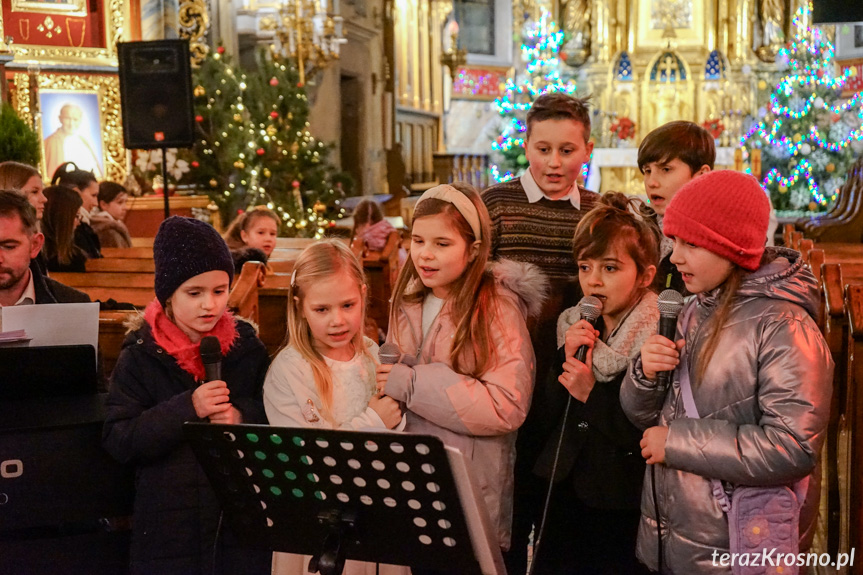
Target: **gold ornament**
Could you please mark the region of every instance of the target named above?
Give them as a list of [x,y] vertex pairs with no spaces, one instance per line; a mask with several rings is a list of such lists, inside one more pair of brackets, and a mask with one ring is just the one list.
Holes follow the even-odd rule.
[[235,122],[241,122],[242,120],[242,116],[238,113],[234,114],[233,119]]
[[200,85],[199,85],[194,88],[194,92],[193,92],[195,97],[201,97],[205,95],[206,91],[204,87]]
[[212,188],[216,188],[218,185],[218,181],[215,179],[211,179],[209,182],[210,187]]
[[277,128],[273,125],[269,125],[266,129],[266,133],[270,136],[274,136],[277,132]]
[[793,136],[793,140],[795,143],[799,143],[802,139],[802,138],[801,134],[798,133]]
[[825,167],[826,171],[829,173],[831,173],[835,171],[835,165],[832,163],[828,163]]
[[290,112],[289,111],[286,117],[288,120],[292,120],[293,118],[293,114]]
[[243,169],[245,166],[244,162],[240,160],[238,160],[233,163],[234,168]]
[[762,80],[761,79],[758,83],[758,88],[761,90],[763,90],[767,88],[767,84],[766,81]]
[[327,209],[325,204],[319,200],[318,200],[314,203],[313,208],[314,212],[319,215],[323,214],[326,210]]
[[817,208],[817,204],[814,202],[810,202],[808,206],[809,211],[815,211]]
[[788,188],[784,186],[779,186],[779,188],[778,188],[780,193],[786,193],[788,190]]
[[264,168],[263,171],[263,173],[264,177],[268,178],[272,175],[271,172],[268,168]]
[[292,154],[296,154],[297,153],[299,149],[299,145],[297,142],[293,142],[291,145],[290,150]]

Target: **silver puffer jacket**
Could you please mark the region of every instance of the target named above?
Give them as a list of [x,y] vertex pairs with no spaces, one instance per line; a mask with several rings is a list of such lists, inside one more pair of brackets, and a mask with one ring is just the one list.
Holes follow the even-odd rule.
[[[820,493],[819,458],[829,414],[833,365],[829,350],[814,321],[818,298],[817,283],[796,251],[769,247],[760,269],[744,277],[703,380],[695,382],[691,366],[693,394],[701,419],[687,419],[676,379],[670,389],[660,389],[642,374],[640,356],[631,366],[621,388],[621,405],[633,423],[642,428],[658,425],[669,426],[664,464],[655,466],[656,490],[663,537],[663,573],[690,574],[728,574],[732,569],[713,564],[714,550],[720,555],[729,550],[728,521],[712,493],[710,477],[722,480],[727,488],[736,485],[789,485],[809,475],[809,487],[800,515],[800,548],[808,549],[813,535]],[[653,570],[657,570],[657,535],[650,465],[645,476],[637,550],[638,558]],[[716,291],[689,300],[687,306],[697,305],[686,340],[695,358],[707,339],[708,329],[700,329],[716,309]]]

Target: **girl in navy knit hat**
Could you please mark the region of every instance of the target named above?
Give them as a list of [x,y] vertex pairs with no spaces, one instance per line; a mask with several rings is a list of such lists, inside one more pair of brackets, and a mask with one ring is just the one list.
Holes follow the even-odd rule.
[[[778,549],[806,551],[811,543],[818,509],[820,475],[816,470],[828,420],[833,365],[829,350],[816,324],[818,285],[796,250],[764,247],[770,207],[765,193],[753,176],[731,171],[716,171],[701,176],[681,187],[668,206],[663,223],[663,233],[675,242],[671,258],[693,296],[678,316],[676,342],[655,334],[644,343],[621,386],[621,405],[632,422],[645,430],[640,444],[648,466],[643,489],[637,555],[649,568],[665,573],[731,574],[731,538],[741,541],[738,548],[754,554]],[[751,518],[741,507],[731,508],[728,499],[737,487],[760,486],[761,510]],[[786,516],[780,519],[763,510],[777,510],[779,501],[786,503]],[[671,385],[659,384],[658,373],[674,371]],[[734,515],[742,513],[747,519],[734,522]],[[783,562],[787,574],[798,570]],[[766,489],[761,486],[786,486],[790,489]],[[764,573],[769,565],[760,570],[733,572]]]
[[[266,422],[262,401],[262,385],[269,363],[268,353],[251,325],[226,311],[234,264],[224,241],[212,226],[191,218],[171,217],[163,222],[154,241],[155,285],[156,297],[127,336],[111,379],[103,437],[104,446],[118,461],[136,464],[136,497],[134,506],[131,569],[132,574],[269,574],[271,553],[239,548],[228,526],[222,522],[219,503],[181,430],[186,421],[228,424]],[[204,336],[216,336],[223,356],[221,380],[206,381],[199,345]]]

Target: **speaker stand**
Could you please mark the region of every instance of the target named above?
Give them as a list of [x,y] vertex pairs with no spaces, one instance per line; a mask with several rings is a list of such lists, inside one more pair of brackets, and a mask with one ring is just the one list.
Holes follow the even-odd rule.
[[162,157],[162,164],[161,168],[162,170],[163,190],[164,212],[164,219],[168,219],[170,216],[169,189],[168,182],[168,176],[166,154],[166,147],[161,147]]

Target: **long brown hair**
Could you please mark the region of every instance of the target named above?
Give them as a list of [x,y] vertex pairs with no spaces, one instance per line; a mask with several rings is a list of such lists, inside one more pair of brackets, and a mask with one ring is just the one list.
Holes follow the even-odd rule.
[[695,361],[696,369],[696,375],[695,382],[701,382],[703,378],[710,360],[718,345],[722,329],[729,315],[743,278],[748,272],[739,266],[735,265],[731,273],[721,287],[716,306],[716,311],[707,319],[710,331],[706,342],[700,349]]
[[262,217],[269,217],[276,223],[277,233],[281,226],[280,220],[277,214],[271,210],[263,206],[258,206],[249,209],[235,218],[228,227],[223,236],[230,250],[236,250],[246,246],[241,235],[242,230],[248,232],[249,228],[253,225],[256,220]]
[[373,200],[366,199],[359,202],[355,208],[352,215],[353,219],[353,226],[351,234],[351,240],[356,239],[358,226],[363,224],[372,225],[384,220],[384,214],[379,204]]
[[[446,303],[450,308],[451,317],[457,322],[450,358],[454,370],[461,373],[469,367],[465,359],[472,356],[473,368],[468,375],[479,377],[493,364],[496,354],[491,335],[491,326],[496,314],[497,294],[492,273],[487,269],[491,240],[491,228],[489,214],[478,192],[470,185],[457,182],[450,185],[465,195],[475,207],[479,216],[481,240],[477,254],[468,264],[462,275],[452,284]],[[401,315],[397,312],[403,304],[421,302],[430,290],[424,287],[411,257],[409,257],[401,271],[394,289],[391,311],[391,324],[398,330]],[[440,214],[444,215],[463,238],[469,250],[477,239],[467,221],[452,203],[432,198],[418,203],[413,218],[414,223],[420,218]]]
[[40,173],[33,167],[29,165],[12,161],[7,161],[0,164],[0,189],[15,191],[20,191],[32,177],[36,176],[41,177]]
[[44,251],[48,258],[56,257],[59,263],[65,265],[69,264],[81,251],[74,243],[75,222],[79,209],[83,203],[81,196],[73,190],[64,186],[50,186],[44,189],[44,193],[47,199],[42,222],[42,228],[45,238]]
[[[309,325],[302,312],[303,299],[316,283],[344,270],[355,281],[361,293],[366,281],[362,266],[348,247],[341,240],[322,240],[307,247],[296,260],[293,272],[293,278],[288,294],[288,332],[283,348],[292,345],[311,366],[317,390],[322,402],[322,413],[327,420],[332,421],[330,412],[332,404],[332,374],[324,359],[315,346]],[[353,337],[352,342],[356,351],[375,361],[364,344],[364,334],[361,327]],[[365,322],[366,304],[364,296],[362,302],[362,327]]]

